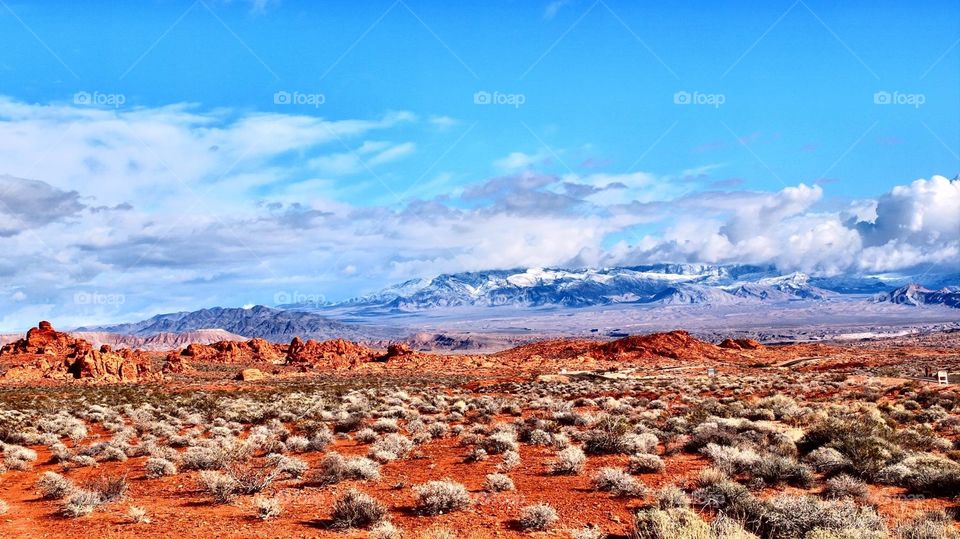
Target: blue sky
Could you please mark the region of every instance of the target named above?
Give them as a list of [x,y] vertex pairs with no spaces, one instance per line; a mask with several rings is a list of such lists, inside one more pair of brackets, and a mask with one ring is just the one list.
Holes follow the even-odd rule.
[[409,277],[449,271],[529,265],[602,265],[668,259],[713,262],[768,262],[811,273],[890,272],[957,265],[956,177],[960,166],[960,3],[790,2],[662,5],[592,0],[456,3],[409,0],[394,2],[199,1],[22,3],[5,0],[0,7],[0,138],[4,143],[2,246],[32,264],[32,269],[4,268],[0,326],[17,328],[39,316],[56,316],[77,324],[213,305],[270,304],[286,293],[340,299]]

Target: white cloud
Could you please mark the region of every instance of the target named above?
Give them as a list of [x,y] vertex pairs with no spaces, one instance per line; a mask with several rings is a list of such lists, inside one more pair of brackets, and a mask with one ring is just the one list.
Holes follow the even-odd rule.
[[506,156],[498,159],[493,162],[495,168],[505,171],[514,171],[531,168],[542,164],[550,159],[550,154],[545,148],[533,154],[529,154],[522,152],[513,152]]
[[428,118],[429,123],[437,128],[441,130],[449,128],[455,126],[460,122],[458,120],[452,117],[443,115],[433,115]]
[[[682,197],[669,204],[677,210],[675,223],[658,236],[646,236],[632,248],[620,247],[606,258],[607,263],[635,263],[639,261],[682,260],[705,262],[752,262],[773,263],[782,269],[828,274],[908,270],[932,263],[947,268],[960,266],[960,192],[960,181],[935,176],[930,180],[917,180],[909,186],[898,186],[875,201],[856,201],[851,205],[852,211],[831,213],[817,211],[814,206],[823,196],[822,187],[802,184],[773,193],[748,192],[702,193]],[[874,220],[867,223],[860,218],[872,216]]]
[[[823,210],[828,187],[799,185],[774,192],[699,192],[680,174],[627,173],[554,176],[535,171],[548,155],[510,154],[501,165],[513,172],[465,187],[446,171],[424,182],[425,192],[445,194],[429,200],[414,200],[399,208],[350,203],[343,194],[359,182],[341,180],[362,165],[385,167],[416,152],[416,143],[394,137],[396,129],[417,120],[411,113],[396,113],[370,120],[329,120],[300,116],[203,112],[184,105],[116,112],[60,105],[38,106],[0,99],[0,202],[0,248],[6,254],[0,262],[0,329],[20,329],[51,315],[61,325],[128,319],[173,310],[271,301],[277,291],[316,294],[332,298],[413,276],[501,267],[677,261],[775,263],[784,269],[826,273],[903,270],[927,264],[956,269],[960,263],[960,181],[937,176],[899,187],[874,199],[853,201],[844,211]],[[124,303],[77,303],[76,293],[123,295]],[[605,249],[611,238],[624,239]]]

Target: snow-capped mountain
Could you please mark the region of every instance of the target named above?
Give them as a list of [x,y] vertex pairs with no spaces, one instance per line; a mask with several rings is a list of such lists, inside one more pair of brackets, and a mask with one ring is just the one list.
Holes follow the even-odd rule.
[[737,297],[767,300],[823,299],[830,295],[828,291],[811,284],[809,276],[803,273],[796,272],[787,275],[761,278],[754,282],[739,283],[733,286],[724,289]]
[[945,287],[939,290],[932,290],[925,288],[919,284],[911,283],[885,294],[878,295],[875,301],[882,302],[889,302],[899,304],[915,306],[930,305],[943,305],[955,308],[960,308],[960,287]]
[[[643,266],[575,270],[552,268],[538,268],[445,274],[429,279],[415,279],[392,286],[370,295],[319,308],[345,310],[357,313],[415,312],[438,308],[472,306],[491,307],[509,305],[528,307],[580,307],[626,303],[649,304],[726,304],[765,301],[786,301],[823,299],[832,293],[811,284],[809,277],[802,273],[781,274],[774,267],[743,265],[656,264]],[[284,308],[297,309],[309,307],[285,304]]]

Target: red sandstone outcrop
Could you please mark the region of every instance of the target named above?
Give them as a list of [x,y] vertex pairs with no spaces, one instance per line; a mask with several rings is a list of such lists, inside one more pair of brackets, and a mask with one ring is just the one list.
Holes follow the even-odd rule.
[[285,359],[283,347],[269,342],[260,338],[255,338],[248,341],[220,341],[207,345],[195,343],[189,345],[180,353],[193,361],[224,363],[282,363]]
[[388,346],[387,353],[379,359],[382,361],[392,361],[408,359],[412,358],[416,356],[416,352],[410,348],[406,343],[393,343]]
[[350,341],[338,339],[319,342],[312,339],[305,342],[296,336],[291,342],[287,351],[287,363],[304,364],[319,366],[329,366],[337,368],[353,367],[361,363],[375,360],[380,356],[374,350]]
[[40,321],[37,327],[28,330],[26,337],[7,344],[0,349],[0,355],[39,354],[57,356],[67,356],[85,353],[91,348],[89,344],[81,339],[75,339],[68,334],[55,331],[49,321]]
[[651,359],[658,357],[677,359],[692,359],[715,358],[721,355],[722,351],[715,345],[701,341],[693,337],[687,332],[678,330],[664,333],[656,333],[640,336],[630,336],[596,346],[591,354],[598,359],[622,360]]
[[766,348],[759,342],[752,339],[735,339],[727,338],[718,345],[722,348],[737,350],[756,350]]
[[191,371],[193,369],[188,362],[186,356],[179,352],[175,351],[170,351],[166,357],[162,369],[163,373],[173,373],[178,374]]
[[24,338],[8,344],[0,350],[0,358],[14,365],[2,376],[5,381],[22,381],[44,379],[85,379],[101,382],[125,382],[155,379],[160,376],[151,373],[145,357],[138,351],[126,349],[114,352],[107,344],[94,351],[88,342],[54,330],[50,322],[42,321],[37,327],[29,330]]

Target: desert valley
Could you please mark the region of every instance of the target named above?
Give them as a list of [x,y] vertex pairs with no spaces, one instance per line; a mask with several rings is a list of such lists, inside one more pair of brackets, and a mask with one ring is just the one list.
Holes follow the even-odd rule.
[[[735,336],[705,342],[682,330],[625,336],[532,338],[513,348],[497,337],[437,351],[438,338],[398,340],[381,346],[344,340],[242,338],[219,329],[169,335],[149,349],[91,343],[85,337],[105,338],[101,332],[60,333],[46,320],[0,350],[1,534],[8,537],[70,535],[167,537],[171,531],[203,537],[525,537],[747,538],[958,537],[954,514],[960,481],[960,329],[948,319],[957,309],[935,306],[941,325],[899,333],[773,343]],[[498,343],[496,351],[469,350],[479,343]]]
[[829,0],[639,2],[631,0],[146,0],[0,0],[0,539],[308,539],[960,539],[960,0],[841,2]]

